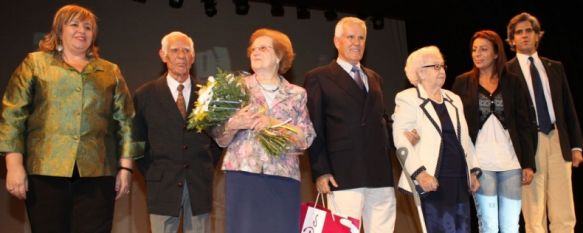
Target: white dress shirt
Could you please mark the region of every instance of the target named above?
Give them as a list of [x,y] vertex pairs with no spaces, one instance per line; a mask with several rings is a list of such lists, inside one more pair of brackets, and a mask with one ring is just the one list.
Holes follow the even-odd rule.
[[[529,56],[532,56],[534,61],[535,66],[538,71],[540,76],[547,105],[551,122],[554,124],[556,120],[554,108],[551,95],[548,77],[546,71],[542,62],[539,57],[537,52],[533,53],[535,54],[529,55],[518,53],[517,52],[516,56],[519,62],[524,77],[527,84],[532,101],[535,103],[535,99],[533,85],[531,77]],[[534,104],[535,109],[537,104]],[[538,121],[538,114],[537,116],[537,123]]]
[[[174,100],[175,101],[177,100],[178,94],[177,88],[180,83],[177,81],[168,73],[166,77],[167,83],[169,87]],[[183,84],[184,88],[182,91],[183,97],[184,95],[185,103],[188,105],[192,86],[190,81],[191,79],[189,76],[189,78],[185,80],[182,84]],[[187,110],[189,106],[186,106],[185,106]]]

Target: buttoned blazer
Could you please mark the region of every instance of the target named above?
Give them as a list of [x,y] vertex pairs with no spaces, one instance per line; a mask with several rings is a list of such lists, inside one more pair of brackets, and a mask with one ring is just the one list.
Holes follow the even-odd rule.
[[[147,192],[147,204],[151,214],[171,216],[178,216],[181,204],[183,188],[186,182],[188,189],[193,215],[209,213],[211,209],[212,179],[214,166],[220,155],[220,151],[209,136],[204,133],[198,133],[194,130],[185,130],[186,121],[182,117],[176,105],[166,81],[166,74],[161,77],[148,82],[138,88],[134,96],[134,103],[136,107],[136,115],[134,119],[134,136],[137,141],[145,142],[145,151],[144,158],[137,161],[138,165],[146,180]],[[192,110],[193,104],[197,97],[195,85],[193,83],[187,108],[188,115]]]
[[[528,89],[520,78],[513,74],[504,71],[502,75],[499,79],[499,88],[502,95],[504,110],[504,120],[507,131],[508,130],[513,147],[522,168],[529,168],[536,170],[534,159],[534,155],[536,150],[531,136],[533,132],[536,133],[536,124],[533,124],[531,115],[530,114]],[[477,72],[469,71],[457,77],[452,87],[452,91],[461,97],[464,108],[464,112],[467,122],[471,139],[475,144],[480,127],[479,101],[478,97],[479,89],[479,78]]]
[[362,91],[348,73],[334,61],[329,64],[314,69],[306,73],[304,86],[308,94],[308,110],[317,135],[309,151],[313,180],[325,174],[332,174],[339,186],[336,190],[340,190],[365,187],[388,187],[393,185],[391,163],[388,153],[388,137],[386,123],[383,117],[385,113],[385,106],[383,100],[382,77],[372,70],[365,67],[360,68],[368,78],[368,94]]
[[[580,125],[574,105],[566,74],[563,66],[561,62],[552,60],[544,57],[540,57],[547,75],[549,83],[553,106],[555,114],[555,126],[558,131],[562,154],[565,161],[572,161],[571,148],[582,148],[583,143]],[[525,86],[526,81],[516,57],[507,62],[508,71],[522,78]],[[532,118],[536,125],[536,112],[532,98],[528,98]],[[538,132],[533,132],[532,137],[536,146],[538,142]]]
[[[398,93],[395,98],[395,111],[392,116],[393,122],[393,136],[396,148],[408,151],[404,169],[411,175],[417,173],[425,168],[427,173],[433,176],[439,173],[438,170],[441,164],[443,153],[443,147],[441,122],[425,90],[421,87],[415,87],[404,90]],[[474,148],[469,135],[465,117],[463,113],[463,105],[459,96],[448,90],[442,90],[443,101],[465,154],[467,168],[468,180],[469,181],[470,170],[479,168],[478,162],[475,156]],[[420,140],[413,146],[405,136],[405,132],[413,130],[414,128],[420,137]],[[406,179],[404,171],[399,180],[399,188],[404,189],[410,193],[411,189]]]

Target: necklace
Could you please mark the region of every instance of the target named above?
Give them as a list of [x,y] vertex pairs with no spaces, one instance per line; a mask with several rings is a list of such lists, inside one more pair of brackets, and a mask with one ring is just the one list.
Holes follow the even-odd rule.
[[255,75],[255,79],[257,82],[260,88],[264,91],[268,92],[273,93],[279,90],[281,86],[282,81],[280,80],[282,79],[278,78],[279,83],[278,81],[277,87],[275,87],[275,88],[271,90],[264,87],[261,83],[261,82],[258,81],[257,76],[258,75]]

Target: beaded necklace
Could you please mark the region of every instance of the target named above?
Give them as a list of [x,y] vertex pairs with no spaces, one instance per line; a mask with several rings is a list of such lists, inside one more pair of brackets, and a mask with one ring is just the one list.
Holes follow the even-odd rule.
[[271,90],[264,87],[261,83],[261,82],[258,81],[257,76],[256,74],[255,77],[254,77],[258,84],[261,89],[267,92],[269,92],[273,93],[279,90],[281,86],[282,83],[281,78],[278,78],[278,82],[279,81],[276,88]]

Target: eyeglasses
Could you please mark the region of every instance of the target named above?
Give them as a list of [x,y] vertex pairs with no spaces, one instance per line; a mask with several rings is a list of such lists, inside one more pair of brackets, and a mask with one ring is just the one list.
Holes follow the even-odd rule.
[[436,64],[432,65],[427,65],[420,67],[423,68],[427,68],[431,67],[435,70],[439,71],[442,68],[445,70],[443,71],[447,70],[447,65],[443,64]]
[[257,46],[259,47],[254,47],[250,48],[251,53],[252,52],[255,52],[256,50],[260,52],[265,52],[269,49],[271,49],[274,47],[270,46]]

